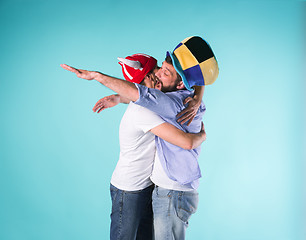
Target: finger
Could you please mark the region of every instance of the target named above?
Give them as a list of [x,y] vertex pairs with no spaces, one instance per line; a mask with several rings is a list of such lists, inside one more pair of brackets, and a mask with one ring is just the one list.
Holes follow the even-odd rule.
[[65,69],[69,68],[70,66],[66,64],[60,64],[61,67]]
[[184,105],[191,101],[192,100],[194,99],[190,97],[188,97],[184,100],[183,104],[184,102]]
[[107,108],[103,106],[103,107],[100,108],[97,113],[99,113],[105,109]]
[[180,117],[177,121],[182,123],[180,124],[183,124],[188,121],[191,117],[195,115],[193,112],[187,112],[187,113]]
[[188,109],[186,107],[185,109],[181,111],[181,112],[176,115],[177,119],[178,118],[182,116],[186,113],[187,113]]
[[185,119],[181,121],[181,124],[184,124],[188,122],[187,126],[189,126],[189,125],[194,118],[195,116],[196,115],[192,113],[190,114],[184,118]]
[[181,115],[178,120],[178,121],[182,121],[192,115],[195,115],[194,111],[191,109],[186,108],[180,113],[179,114]]
[[187,126],[189,126],[193,120],[195,116],[192,116],[187,124]]
[[204,133],[204,142],[206,140],[207,136],[204,126],[203,120],[201,123],[201,131],[205,132]]
[[70,71],[74,69],[74,68],[66,64],[61,64],[61,67],[65,69]]
[[99,109],[100,102],[99,100],[94,106],[92,110],[93,110],[95,113],[98,107]]
[[105,105],[104,102],[101,102],[98,106],[98,108],[102,108],[103,107],[104,109]]
[[187,125],[188,127],[194,118],[194,116],[191,116],[185,119],[185,120],[180,123],[183,124],[187,123]]
[[202,122],[203,131],[206,133],[204,123]]
[[187,107],[181,111],[181,112],[176,115],[176,117],[179,117],[184,115],[187,114],[193,113],[194,111],[193,107],[188,107],[190,106]]
[[92,110],[95,112],[96,112],[99,107],[99,105],[95,105]]
[[99,108],[99,106],[95,107],[92,109],[95,113]]
[[81,73],[79,70],[70,66],[65,64],[61,64],[62,68],[64,68],[66,70],[76,73],[76,74]]
[[77,74],[83,74],[81,73],[85,71],[84,70],[78,69],[75,68],[70,66],[66,65],[67,66],[67,70],[68,70]]
[[184,115],[177,120],[179,122],[182,124],[183,124],[190,118],[190,114],[186,114]]

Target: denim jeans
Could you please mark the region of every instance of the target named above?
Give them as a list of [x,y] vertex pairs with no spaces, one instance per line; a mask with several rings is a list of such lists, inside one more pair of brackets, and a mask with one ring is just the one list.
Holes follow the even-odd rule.
[[148,187],[142,190],[136,191],[125,191],[118,189],[111,184],[110,189],[112,204],[111,220],[110,239],[113,240],[136,240],[134,239],[141,240],[150,240],[154,238],[153,227],[152,197],[152,192],[154,188],[154,185]]
[[154,218],[154,226],[155,240],[166,240],[170,239],[181,240],[185,239],[185,232],[188,226],[188,221],[192,214],[196,212],[197,207],[198,203],[198,193],[196,190],[190,191],[177,191],[166,189],[156,186],[154,189],[152,197]]

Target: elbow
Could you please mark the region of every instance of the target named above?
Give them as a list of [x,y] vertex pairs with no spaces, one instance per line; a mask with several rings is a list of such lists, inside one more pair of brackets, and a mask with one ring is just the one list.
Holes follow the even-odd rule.
[[139,93],[137,89],[136,90],[135,92],[134,90],[134,101],[133,99],[134,102],[138,100],[140,96],[139,97]]
[[186,150],[191,150],[195,148],[191,145],[189,145],[184,148]]
[[139,95],[138,90],[134,90],[136,91],[130,92],[132,93],[126,96],[126,97],[130,99],[130,100],[134,102],[138,100],[139,99]]
[[183,149],[187,150],[191,150],[195,148],[194,143],[193,145],[193,141],[189,140],[191,141],[186,142],[186,143],[183,147]]

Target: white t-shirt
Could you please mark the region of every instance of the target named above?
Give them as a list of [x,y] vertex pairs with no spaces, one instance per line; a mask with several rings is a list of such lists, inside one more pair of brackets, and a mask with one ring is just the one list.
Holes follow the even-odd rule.
[[121,121],[119,130],[120,152],[120,157],[111,179],[111,184],[119,189],[129,191],[135,191],[143,189],[151,185],[152,184],[150,177],[152,172],[156,149],[155,148],[155,135],[150,132],[151,129],[163,123],[165,121],[153,112],[145,108],[131,102],[128,107]]

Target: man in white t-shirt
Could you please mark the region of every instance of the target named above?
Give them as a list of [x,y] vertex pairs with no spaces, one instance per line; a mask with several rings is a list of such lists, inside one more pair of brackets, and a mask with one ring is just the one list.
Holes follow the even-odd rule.
[[[120,144],[120,156],[116,167],[113,173],[110,187],[112,202],[111,225],[111,239],[153,239],[152,193],[154,186],[150,179],[153,167],[153,163],[155,156],[155,135],[160,137],[171,143],[184,148],[193,148],[198,146],[206,137],[204,130],[197,134],[189,134],[182,131],[161,119],[157,114],[145,108],[130,102],[126,111],[121,121],[119,134]],[[135,83],[139,83],[151,88],[153,87],[154,81],[150,74],[155,69],[157,61],[153,58],[144,54],[136,54],[121,60],[123,74],[126,80]],[[113,95],[105,98],[102,102],[111,97],[110,101],[116,102],[115,98],[120,98],[120,96]],[[103,109],[100,100],[94,108],[94,111]]]
[[128,106],[126,111],[123,116],[120,125],[119,133],[120,147],[120,156],[116,167],[112,176],[110,189],[112,202],[111,225],[111,239],[152,239],[153,233],[152,193],[154,186],[150,179],[152,171],[155,154],[155,135],[149,131],[165,122],[153,112],[131,102]]

